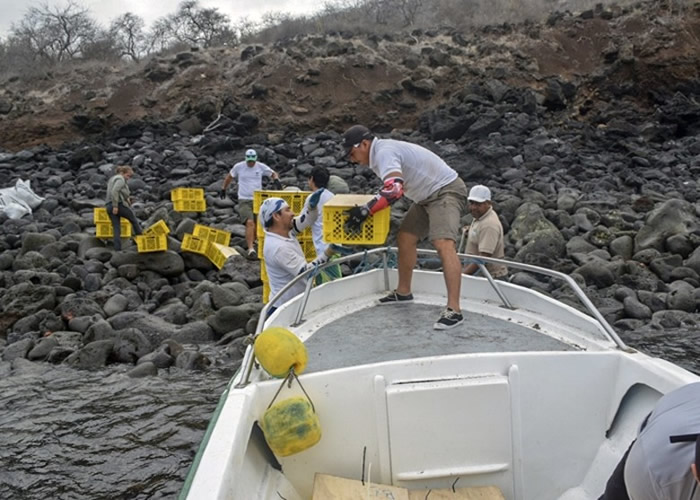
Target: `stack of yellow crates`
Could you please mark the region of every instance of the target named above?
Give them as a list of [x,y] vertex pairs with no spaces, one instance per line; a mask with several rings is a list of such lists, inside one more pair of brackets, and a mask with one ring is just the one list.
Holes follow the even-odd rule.
[[[296,216],[300,214],[306,199],[312,192],[306,191],[265,190],[267,191],[254,191],[253,212],[257,215],[263,202],[267,199],[273,197],[277,197],[286,201]],[[256,232],[258,239],[258,256],[261,262],[261,279],[263,283],[263,303],[268,303],[270,294],[269,278],[266,271],[264,259],[264,240],[265,234],[261,223],[258,221],[256,225]],[[315,247],[314,248],[310,226],[297,236],[307,261],[310,261],[316,258]]]
[[170,231],[167,225],[163,220],[160,220],[144,230],[143,234],[133,237],[137,245],[137,249],[139,253],[143,253],[163,251],[167,251],[167,235]]
[[[98,208],[94,208],[93,215],[93,219],[96,229],[96,234],[97,238],[106,239],[111,239],[114,235],[112,224],[106,209],[103,206]],[[127,238],[131,237],[131,224],[125,219],[120,219],[121,238]]]
[[232,248],[228,247],[231,236],[229,232],[197,224],[196,224],[192,234],[185,234],[181,246],[181,250],[200,254],[206,256],[218,269],[222,268],[226,260],[230,257],[239,254]]
[[178,212],[202,212],[206,211],[206,201],[204,197],[204,188],[181,188],[183,187],[171,190],[171,200],[174,206],[174,210]]

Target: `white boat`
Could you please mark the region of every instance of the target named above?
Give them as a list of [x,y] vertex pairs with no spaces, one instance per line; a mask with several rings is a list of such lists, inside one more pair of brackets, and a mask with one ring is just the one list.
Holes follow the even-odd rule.
[[[411,498],[426,498],[426,491],[493,486],[508,500],[597,500],[616,464],[635,436],[641,422],[662,395],[686,383],[697,381],[699,377],[671,363],[628,348],[569,276],[529,265],[484,258],[476,261],[485,273],[484,262],[501,262],[515,271],[530,272],[565,281],[588,314],[534,290],[486,277],[463,276],[461,291],[465,322],[453,330],[437,331],[431,328],[445,302],[445,286],[441,272],[416,270],[413,279],[414,303],[379,306],[376,300],[396,285],[398,271],[386,267],[387,257],[395,250],[382,248],[365,253],[363,259],[384,262],[382,266],[313,288],[280,307],[257,332],[271,325],[286,326],[305,342],[309,359],[307,369],[291,387],[283,387],[280,397],[308,394],[321,423],[321,441],[303,452],[283,458],[274,456],[256,424],[280,388],[280,379],[272,378],[256,363],[250,346],[240,368],[223,395],[181,493],[181,499],[311,500],[316,474],[359,481],[364,485],[388,485],[415,493]],[[501,498],[489,495],[458,498]],[[433,257],[435,252],[419,251]]]

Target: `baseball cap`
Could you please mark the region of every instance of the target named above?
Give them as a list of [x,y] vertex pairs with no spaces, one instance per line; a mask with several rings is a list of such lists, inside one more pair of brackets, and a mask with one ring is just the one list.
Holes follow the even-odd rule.
[[257,160],[257,152],[253,149],[248,149],[245,154],[245,159],[248,161],[252,160],[253,161]]
[[343,147],[348,151],[354,146],[360,142],[365,139],[373,139],[373,135],[368,128],[362,125],[354,125],[345,131],[343,135]]
[[267,199],[260,205],[259,218],[263,228],[268,228],[271,224],[273,215],[288,206],[287,202],[281,198],[273,197]]
[[468,201],[474,201],[479,203],[491,200],[491,193],[488,187],[481,185],[475,185],[470,189],[468,197]]

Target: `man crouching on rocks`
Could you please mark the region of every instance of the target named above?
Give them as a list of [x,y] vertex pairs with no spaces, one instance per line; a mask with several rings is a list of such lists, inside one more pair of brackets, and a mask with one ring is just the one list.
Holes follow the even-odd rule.
[[121,240],[120,219],[125,218],[131,223],[135,235],[139,235],[142,233],[140,225],[131,208],[131,204],[130,191],[126,181],[133,176],[133,169],[129,166],[118,166],[116,169],[116,174],[110,178],[107,185],[106,202],[106,209],[111,221],[113,229],[113,237],[114,247],[117,251],[121,250]]

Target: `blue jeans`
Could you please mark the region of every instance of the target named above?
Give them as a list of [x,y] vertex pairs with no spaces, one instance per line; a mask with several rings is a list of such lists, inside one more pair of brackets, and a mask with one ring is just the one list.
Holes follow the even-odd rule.
[[121,250],[121,239],[120,218],[126,218],[131,224],[135,235],[139,235],[142,233],[140,225],[131,208],[121,203],[118,204],[118,215],[113,214],[113,204],[109,201],[105,207],[111,221],[113,229],[113,241],[115,250]]

